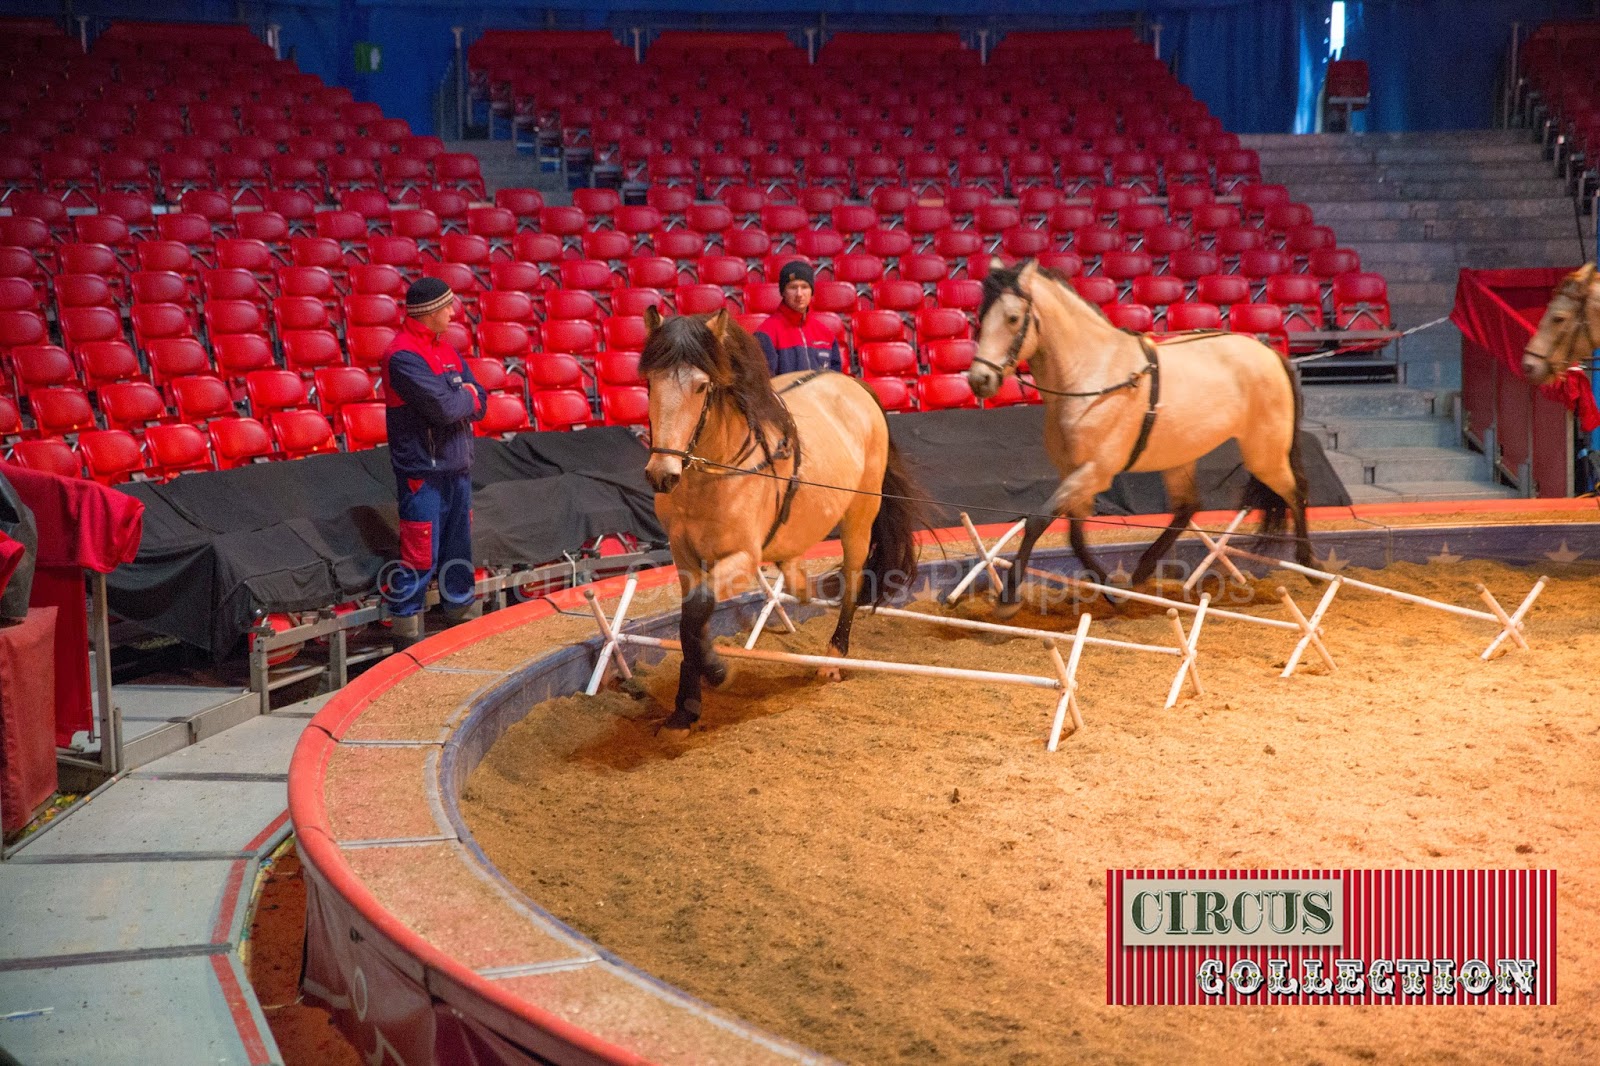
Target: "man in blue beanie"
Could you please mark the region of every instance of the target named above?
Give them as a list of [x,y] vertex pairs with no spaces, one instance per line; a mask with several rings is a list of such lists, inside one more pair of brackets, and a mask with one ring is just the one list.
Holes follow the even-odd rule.
[[383,356],[382,371],[391,464],[396,475],[400,534],[400,560],[385,571],[383,591],[392,620],[392,634],[397,651],[424,637],[423,612],[428,583],[437,573],[441,601],[449,618],[459,621],[477,612],[471,530],[473,432],[470,424],[484,417],[488,396],[460,355],[442,338],[451,321],[457,300],[443,279],[424,278],[410,285],[406,297],[406,320]]
[[813,294],[814,274],[812,267],[804,260],[794,260],[782,265],[778,280],[782,304],[757,330],[755,336],[763,351],[773,376],[792,372],[819,369],[841,370],[842,364],[838,341],[829,328],[811,315],[809,309]]

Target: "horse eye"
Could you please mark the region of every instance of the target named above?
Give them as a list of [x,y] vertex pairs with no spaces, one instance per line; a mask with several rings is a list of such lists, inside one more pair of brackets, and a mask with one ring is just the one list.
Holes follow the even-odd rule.
[[1016,325],[1020,320],[1020,314],[1012,313],[1007,315],[1007,324]]

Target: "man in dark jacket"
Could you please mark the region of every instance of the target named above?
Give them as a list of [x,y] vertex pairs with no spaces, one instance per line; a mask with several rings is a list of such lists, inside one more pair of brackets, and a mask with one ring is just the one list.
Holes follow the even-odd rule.
[[382,363],[390,458],[396,476],[400,526],[400,560],[384,575],[383,590],[393,622],[393,637],[398,650],[422,638],[426,587],[437,572],[441,600],[448,616],[459,621],[476,609],[474,568],[471,543],[471,463],[473,451],[472,423],[484,417],[487,395],[459,354],[441,337],[451,321],[456,299],[445,281],[426,277],[409,286],[406,298],[407,321],[386,350]]
[[813,292],[814,272],[807,262],[796,260],[785,264],[780,271],[778,282],[782,300],[780,308],[759,327],[755,335],[765,355],[772,375],[817,369],[841,370],[842,364],[838,342],[829,327],[814,319],[809,310]]

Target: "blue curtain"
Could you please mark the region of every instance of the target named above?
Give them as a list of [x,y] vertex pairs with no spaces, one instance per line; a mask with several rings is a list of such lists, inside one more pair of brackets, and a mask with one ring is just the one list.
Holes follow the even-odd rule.
[[1152,14],[1163,26],[1163,50],[1174,56],[1176,73],[1231,131],[1242,133],[1288,133],[1295,128],[1303,84],[1319,75],[1314,39],[1325,31],[1326,5],[1322,0],[1239,0],[1233,3],[1159,10]]
[[1353,0],[1348,5],[1345,58],[1368,61],[1372,100],[1366,112],[1357,116],[1356,128],[1374,131],[1417,131],[1488,128],[1492,126],[1498,101],[1495,88],[1508,49],[1512,22],[1520,22],[1525,31],[1549,19],[1593,14],[1593,4],[1584,0]]

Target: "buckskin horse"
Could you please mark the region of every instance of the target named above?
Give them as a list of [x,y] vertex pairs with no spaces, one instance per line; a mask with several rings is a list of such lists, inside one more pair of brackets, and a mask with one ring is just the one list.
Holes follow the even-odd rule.
[[1566,277],[1547,306],[1536,331],[1526,344],[1522,362],[1524,374],[1533,385],[1542,386],[1558,379],[1574,365],[1581,366],[1600,344],[1600,274],[1595,263],[1588,263]]
[[[757,570],[764,561],[778,564],[788,589],[803,600],[809,589],[800,556],[839,527],[842,552],[840,607],[828,654],[847,655],[853,617],[859,603],[880,604],[911,584],[917,571],[915,487],[890,440],[886,416],[873,394],[859,381],[837,372],[811,371],[771,378],[758,344],[723,310],[709,316],[662,317],[652,307],[645,316],[648,335],[639,367],[649,386],[650,455],[646,471],[679,577],[683,598],[680,626],[682,661],[675,707],[664,726],[686,730],[700,717],[703,679],[718,687],[726,678],[726,666],[711,644],[706,628],[718,600],[756,588]],[[839,669],[828,667],[818,673],[837,681]]]
[[1068,516],[1070,544],[1085,569],[1103,584],[1106,574],[1087,548],[1082,523],[1093,514],[1095,497],[1121,472],[1162,472],[1172,513],[1171,523],[1142,555],[1132,577],[1134,585],[1145,581],[1199,508],[1200,495],[1195,482],[1195,461],[1232,437],[1250,475],[1239,506],[1262,511],[1261,537],[1281,535],[1287,513],[1293,513],[1298,563],[1313,565],[1305,512],[1307,485],[1298,437],[1303,403],[1293,369],[1272,349],[1250,335],[1217,332],[1195,333],[1164,344],[1118,329],[1059,274],[1028,260],[1012,268],[995,258],[984,281],[977,353],[967,377],[980,399],[994,395],[1005,377],[1026,362],[1045,401],[1044,443],[1063,479],[1049,501],[1048,514],[1029,517],[996,611],[1001,618],[1012,617],[1020,608],[1020,582],[1035,542],[1056,516]]

